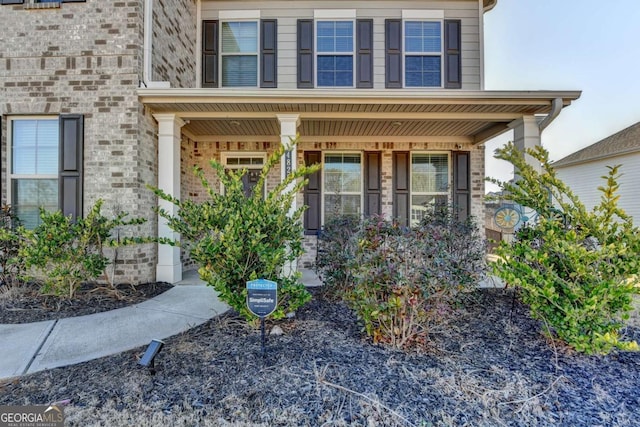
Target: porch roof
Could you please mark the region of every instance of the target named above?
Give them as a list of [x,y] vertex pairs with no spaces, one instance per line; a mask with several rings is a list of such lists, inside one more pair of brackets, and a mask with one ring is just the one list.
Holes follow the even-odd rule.
[[563,108],[580,97],[581,91],[423,91],[409,92],[405,90],[338,90],[200,89],[141,89],[137,91],[141,102],[154,113],[172,113],[186,121],[183,132],[197,140],[243,139],[280,140],[280,126],[276,114],[300,114],[299,134],[302,140],[321,140],[339,137],[343,139],[422,140],[481,143],[508,130],[508,124],[524,116],[538,115],[543,116],[551,113],[553,99],[561,98]]

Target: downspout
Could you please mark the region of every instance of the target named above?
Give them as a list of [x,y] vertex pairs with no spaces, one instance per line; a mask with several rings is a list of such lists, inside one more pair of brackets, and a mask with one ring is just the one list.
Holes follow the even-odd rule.
[[153,37],[153,0],[145,0],[144,5],[143,42],[143,73],[142,80],[140,83],[140,87],[144,86],[146,88],[170,88],[170,82],[158,81],[153,81],[152,69]]
[[554,98],[551,104],[551,111],[538,125],[540,133],[541,134],[545,128],[549,126],[552,122],[560,113],[563,107],[563,98]]
[[153,0],[145,0],[144,8],[143,35],[143,78],[142,83],[146,88],[152,77],[152,31],[153,9]]

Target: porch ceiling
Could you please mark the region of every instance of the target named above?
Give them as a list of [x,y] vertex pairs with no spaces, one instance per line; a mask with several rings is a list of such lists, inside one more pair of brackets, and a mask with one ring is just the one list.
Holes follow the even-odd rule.
[[280,127],[277,114],[300,114],[299,134],[303,140],[320,139],[333,137],[438,138],[480,143],[507,130],[509,123],[525,115],[545,115],[550,112],[553,99],[562,98],[565,107],[580,96],[580,92],[541,91],[537,92],[489,91],[438,91],[410,93],[392,90],[356,91],[263,90],[243,91],[224,89],[139,89],[138,94],[142,102],[153,114],[164,113],[174,114],[188,122],[182,129],[189,135],[197,139],[208,140],[224,137],[280,139]]

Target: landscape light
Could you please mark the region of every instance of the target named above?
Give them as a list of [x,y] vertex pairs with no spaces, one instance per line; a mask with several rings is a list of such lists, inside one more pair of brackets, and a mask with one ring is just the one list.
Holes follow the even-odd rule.
[[155,367],[155,358],[160,351],[164,345],[164,341],[153,339],[148,346],[145,352],[142,357],[139,361],[138,364],[148,368],[150,372],[153,376],[156,372]]

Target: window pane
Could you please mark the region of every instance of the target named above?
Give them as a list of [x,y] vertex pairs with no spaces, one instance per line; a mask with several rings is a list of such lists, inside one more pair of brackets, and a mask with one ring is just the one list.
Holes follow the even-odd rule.
[[324,170],[325,184],[325,191],[337,193],[346,192],[361,193],[361,177],[362,175],[360,155],[343,154],[329,155],[325,156]]
[[443,195],[419,195],[415,196],[412,196],[411,211],[411,225],[417,225],[424,217],[428,213],[434,212],[434,208],[447,206],[447,196]]
[[222,87],[244,87],[246,86],[253,87],[257,86],[257,56],[253,55],[241,55],[237,56],[222,56]]
[[317,24],[317,48],[318,52],[325,52],[329,53],[336,52],[353,52],[353,21],[319,21]]
[[33,228],[39,224],[39,208],[42,207],[49,211],[54,211],[58,209],[58,179],[14,179],[12,182],[12,205],[18,217],[27,228]]
[[407,21],[405,24],[405,51],[413,53],[441,53],[441,23],[437,21]]
[[257,22],[222,22],[222,53],[257,53]]
[[331,56],[323,55],[317,57],[318,67],[317,86],[353,86],[353,56]]
[[405,86],[410,87],[441,87],[441,56],[407,56],[405,59]]
[[58,133],[59,131],[57,118],[56,120],[14,120],[12,128],[12,173],[17,174],[58,174]]
[[414,154],[412,158],[411,183],[411,189],[413,193],[444,193],[448,192],[448,156],[445,154]]
[[325,195],[324,221],[326,222],[333,217],[339,215],[360,215],[360,195]]

